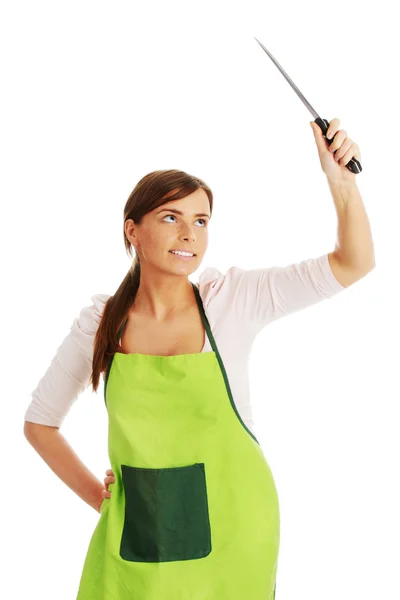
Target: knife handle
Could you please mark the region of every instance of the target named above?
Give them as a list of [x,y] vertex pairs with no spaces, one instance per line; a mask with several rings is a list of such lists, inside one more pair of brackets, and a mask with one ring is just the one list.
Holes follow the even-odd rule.
[[[322,131],[327,143],[329,145],[333,142],[333,138],[331,139],[326,138],[326,134],[329,127],[329,122],[325,119],[318,118],[315,119],[315,123],[319,126]],[[352,172],[356,174],[361,173],[362,169],[360,162],[355,158],[353,156],[345,166]]]

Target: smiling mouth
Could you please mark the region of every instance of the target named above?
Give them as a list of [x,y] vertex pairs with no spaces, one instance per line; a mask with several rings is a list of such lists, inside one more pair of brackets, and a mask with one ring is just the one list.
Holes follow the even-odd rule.
[[196,254],[194,253],[188,253],[189,256],[188,256],[185,254],[183,255],[179,253],[173,251],[169,251],[169,253],[171,253],[175,255],[181,256],[192,257],[196,256]]
[[186,259],[190,259],[196,257],[196,254],[182,254],[171,251],[168,252],[172,254],[175,256]]

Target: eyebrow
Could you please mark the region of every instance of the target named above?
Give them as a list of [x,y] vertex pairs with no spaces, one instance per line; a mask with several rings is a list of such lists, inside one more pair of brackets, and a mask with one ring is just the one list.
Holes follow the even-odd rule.
[[[173,213],[179,214],[180,215],[184,215],[182,214],[184,213],[177,209],[168,208],[164,208],[156,213],[157,214],[162,213],[160,212],[167,211]],[[206,217],[210,218],[211,217],[207,214],[202,213],[198,213],[194,216],[199,217]]]

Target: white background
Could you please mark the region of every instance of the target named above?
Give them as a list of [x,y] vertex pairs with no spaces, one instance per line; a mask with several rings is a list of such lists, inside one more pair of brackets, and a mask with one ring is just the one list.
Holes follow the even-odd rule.
[[[274,55],[322,118],[340,118],[340,125],[360,147],[363,172],[356,178],[372,226],[377,266],[372,273],[338,295],[264,328],[255,342],[250,360],[251,394],[256,431],[277,483],[281,513],[281,538],[276,600],[396,600],[400,599],[399,447],[399,345],[398,290],[399,256],[398,47],[394,3],[384,0],[377,5],[339,0],[334,3],[304,2],[86,2],[13,2],[1,8],[1,223],[3,350],[1,459],[2,463],[2,585],[8,598],[75,599],[88,542],[100,515],[63,484],[23,437],[23,417],[32,393],[75,317],[95,293],[114,294],[130,265],[123,244],[123,205],[138,180],[152,170],[177,168],[199,176],[213,189],[215,201],[208,253],[192,282],[207,265],[226,271],[232,264],[247,269],[285,265],[333,251],[337,232],[336,214],[309,122],[314,119],[254,38],[258,38]],[[101,482],[108,467],[107,426],[102,384],[97,395],[88,389],[73,406],[60,431]]]

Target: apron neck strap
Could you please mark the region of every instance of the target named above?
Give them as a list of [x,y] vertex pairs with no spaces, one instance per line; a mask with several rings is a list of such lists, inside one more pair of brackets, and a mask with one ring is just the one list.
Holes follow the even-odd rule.
[[204,309],[201,297],[197,287],[194,283],[191,282],[195,295],[198,306],[202,320],[204,326],[213,351],[218,355],[218,350],[206,315]]

